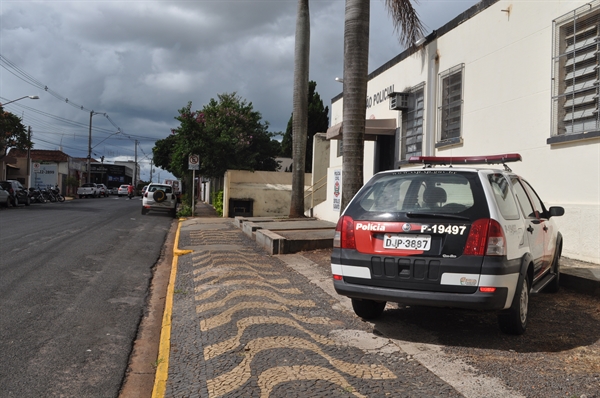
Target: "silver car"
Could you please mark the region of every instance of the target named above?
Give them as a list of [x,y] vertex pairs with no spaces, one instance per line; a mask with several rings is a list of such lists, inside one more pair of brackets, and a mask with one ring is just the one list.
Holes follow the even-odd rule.
[[128,186],[130,185],[121,185],[118,189],[117,194],[119,197],[123,196],[127,196],[128,194]]

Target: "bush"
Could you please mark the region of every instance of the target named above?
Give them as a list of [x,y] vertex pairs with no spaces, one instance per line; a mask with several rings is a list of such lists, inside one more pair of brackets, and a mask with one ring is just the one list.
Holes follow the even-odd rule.
[[182,200],[182,202],[177,213],[177,216],[180,217],[188,217],[192,215],[192,210],[191,206],[190,206]]
[[216,211],[219,216],[223,216],[223,192],[222,190],[217,192],[213,192],[213,204]]

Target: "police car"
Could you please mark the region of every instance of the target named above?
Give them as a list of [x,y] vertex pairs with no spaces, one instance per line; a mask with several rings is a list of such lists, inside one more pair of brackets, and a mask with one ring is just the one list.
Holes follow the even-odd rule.
[[[565,214],[562,207],[546,207],[533,188],[527,181],[512,172],[506,163],[522,160],[519,153],[476,157],[411,157],[408,163],[419,163],[425,166],[378,173],[358,192],[341,215],[336,228],[331,263],[335,289],[340,294],[351,298],[354,311],[360,318],[373,319],[381,315],[388,301],[402,304],[498,311],[499,326],[502,331],[511,334],[523,334],[527,328],[529,295],[543,290],[555,292],[559,289],[560,259],[563,240],[552,218]],[[490,168],[489,164],[502,164],[504,168]]]

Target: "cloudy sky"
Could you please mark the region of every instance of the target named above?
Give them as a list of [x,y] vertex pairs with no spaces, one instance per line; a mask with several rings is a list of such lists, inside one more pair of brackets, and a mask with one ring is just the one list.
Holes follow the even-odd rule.
[[[6,109],[22,117],[24,124],[31,126],[36,149],[60,149],[74,157],[87,157],[90,111],[104,113],[93,116],[92,143],[94,158],[134,160],[136,144],[142,179],[149,180],[150,159],[155,140],[165,138],[176,125],[177,110],[192,101],[192,109],[200,109],[219,94],[235,92],[253,105],[274,132],[284,131],[292,110],[294,36],[297,0],[165,0],[141,1],[133,0],[59,1],[0,0],[0,102],[4,103],[28,95],[39,95],[39,100],[25,99],[6,105]],[[317,82],[317,90],[327,106],[342,89],[335,77],[343,75],[344,0],[310,0],[311,32],[310,79]],[[383,0],[371,0],[370,72],[402,51]],[[416,7],[428,33],[440,27],[479,1],[473,0],[420,0]],[[167,172],[156,170],[153,180],[171,178]]]

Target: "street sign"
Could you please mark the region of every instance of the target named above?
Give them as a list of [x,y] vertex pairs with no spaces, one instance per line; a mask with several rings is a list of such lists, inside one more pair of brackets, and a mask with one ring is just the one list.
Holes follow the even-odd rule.
[[189,165],[188,169],[191,170],[199,170],[199,156],[197,155],[191,155],[189,156],[188,167]]

